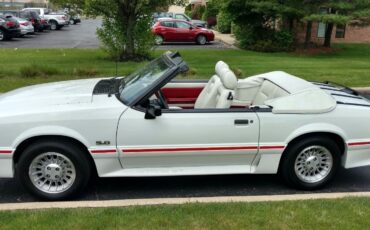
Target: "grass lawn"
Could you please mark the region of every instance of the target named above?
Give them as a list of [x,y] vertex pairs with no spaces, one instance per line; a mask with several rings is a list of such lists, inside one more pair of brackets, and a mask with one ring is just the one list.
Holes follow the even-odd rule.
[[[351,86],[370,86],[370,44],[342,44],[335,47],[339,49],[337,53],[310,55],[301,55],[293,53],[261,53],[238,50],[210,50],[206,49],[200,50],[193,49],[179,50],[191,68],[191,74],[187,77],[206,79],[211,77],[214,72],[214,65],[219,60],[224,60],[243,77],[274,70],[282,70],[309,80],[323,81],[328,80]],[[18,87],[45,82],[104,76],[113,76],[115,72],[115,62],[106,59],[106,55],[100,50],[96,49],[0,49],[0,92],[5,92]],[[127,75],[144,64],[130,62],[118,64],[118,75]],[[157,57],[164,52],[158,50],[154,52]]]
[[61,209],[30,211],[6,211],[0,212],[0,229],[113,229],[229,229],[328,229],[368,229],[370,225],[370,198],[343,198],[345,199],[274,202],[248,203],[197,204],[173,205],[145,206],[122,208],[97,208],[75,209]]

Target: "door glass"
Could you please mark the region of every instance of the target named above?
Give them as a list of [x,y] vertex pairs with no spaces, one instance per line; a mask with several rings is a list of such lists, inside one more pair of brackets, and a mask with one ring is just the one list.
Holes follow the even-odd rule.
[[187,20],[187,18],[186,18],[182,15],[180,14],[176,14],[175,17],[177,19],[183,20]]
[[192,26],[188,24],[189,23],[181,22],[176,22],[177,28],[178,28],[188,29]]
[[173,28],[174,27],[174,23],[170,21],[164,21],[160,23],[162,25],[160,26],[169,27]]

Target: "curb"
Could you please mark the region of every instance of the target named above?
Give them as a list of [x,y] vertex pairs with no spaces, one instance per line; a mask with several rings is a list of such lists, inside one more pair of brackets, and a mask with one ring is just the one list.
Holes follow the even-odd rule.
[[73,208],[97,208],[122,207],[156,205],[176,205],[194,203],[216,203],[239,202],[245,202],[249,203],[260,202],[294,201],[305,200],[328,199],[334,199],[350,197],[370,197],[370,192],[350,192],[348,193],[323,193],[305,194],[283,195],[275,195],[253,196],[210,197],[188,198],[165,198],[143,199],[112,200],[102,201],[78,201],[56,202],[42,202],[20,203],[10,203],[0,204],[0,211],[22,210],[58,209]]

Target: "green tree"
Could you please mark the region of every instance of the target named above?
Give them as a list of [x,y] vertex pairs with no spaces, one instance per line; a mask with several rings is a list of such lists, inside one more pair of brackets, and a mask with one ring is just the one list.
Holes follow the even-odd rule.
[[289,22],[295,18],[301,17],[301,13],[298,7],[293,7],[291,2],[295,3],[298,1],[288,0],[229,0],[225,5],[225,10],[232,20],[235,26],[235,35],[241,48],[264,51],[271,51],[290,50],[293,42],[292,27]]
[[83,9],[86,15],[94,17],[98,16],[102,16],[103,20],[102,27],[98,29],[97,33],[99,38],[103,44],[103,48],[105,48],[111,56],[116,58],[121,61],[130,60],[141,60],[150,56],[150,51],[154,43],[153,40],[154,39],[151,33],[151,27],[152,13],[156,11],[156,9],[174,4],[182,5],[187,1],[183,0],[50,0],[54,3],[61,5],[71,5]]

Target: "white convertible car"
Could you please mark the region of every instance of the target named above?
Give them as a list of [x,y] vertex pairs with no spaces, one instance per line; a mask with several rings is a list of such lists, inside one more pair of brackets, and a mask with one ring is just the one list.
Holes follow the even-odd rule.
[[228,174],[281,174],[287,183],[298,188],[310,190],[320,188],[331,180],[340,166],[348,168],[370,165],[370,102],[351,89],[331,84],[309,82],[283,72],[271,72],[238,80],[227,64],[221,61],[216,64],[214,76],[208,81],[177,81],[172,79],[189,69],[178,53],[167,53],[126,78],[77,80],[26,87],[0,95],[0,177],[9,178],[16,177],[32,194],[44,199],[55,200],[70,198],[83,190],[92,174],[96,173],[101,177],[132,177]]

